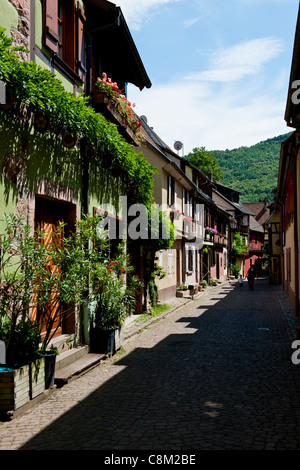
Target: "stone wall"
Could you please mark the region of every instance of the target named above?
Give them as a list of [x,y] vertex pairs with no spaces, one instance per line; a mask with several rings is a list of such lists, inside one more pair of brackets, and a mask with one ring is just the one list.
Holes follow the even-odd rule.
[[[13,46],[22,46],[29,50],[30,48],[30,0],[9,0],[11,4],[15,7],[18,13],[18,28],[14,29],[12,28],[10,32],[13,39]],[[29,60],[29,53],[22,52],[18,52],[18,53],[22,60],[27,61]]]

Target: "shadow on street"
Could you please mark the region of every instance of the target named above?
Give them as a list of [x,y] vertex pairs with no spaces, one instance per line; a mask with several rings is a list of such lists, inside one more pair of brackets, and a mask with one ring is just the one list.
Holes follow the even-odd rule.
[[[299,397],[300,381],[299,368],[291,362],[291,337],[288,324],[276,297],[276,289],[269,285],[266,279],[255,280],[255,291],[249,291],[246,282],[242,291],[234,284],[226,285],[192,302],[175,314],[177,319],[175,323],[168,321],[170,332],[162,338],[152,347],[143,347],[153,328],[158,335],[161,321],[140,335],[137,349],[115,361],[112,367],[122,369],[82,401],[28,441],[21,449],[67,450],[71,449],[100,450],[128,449],[166,450],[284,449],[300,449],[300,412]],[[96,371],[101,375],[101,365]],[[175,331],[180,327],[181,334]]]

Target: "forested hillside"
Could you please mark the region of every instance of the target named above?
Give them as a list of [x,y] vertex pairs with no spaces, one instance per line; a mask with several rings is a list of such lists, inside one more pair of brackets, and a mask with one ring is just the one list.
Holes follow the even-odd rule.
[[272,201],[274,196],[270,193],[277,185],[278,169],[281,144],[292,133],[288,133],[261,142],[249,147],[242,147],[235,149],[222,151],[218,150],[214,150],[210,151],[218,161],[224,177],[223,183],[241,192],[240,199],[241,202],[257,202],[261,198],[267,197],[269,201]]

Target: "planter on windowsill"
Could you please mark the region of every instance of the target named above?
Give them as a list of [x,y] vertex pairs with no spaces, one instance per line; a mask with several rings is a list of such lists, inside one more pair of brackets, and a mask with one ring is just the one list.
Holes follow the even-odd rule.
[[118,123],[126,132],[132,140],[136,145],[140,145],[140,141],[142,140],[142,136],[139,132],[137,135],[129,125],[127,121],[118,111],[117,106],[113,100],[103,91],[95,91],[93,95],[93,102],[97,104],[101,104],[105,106],[109,111]]

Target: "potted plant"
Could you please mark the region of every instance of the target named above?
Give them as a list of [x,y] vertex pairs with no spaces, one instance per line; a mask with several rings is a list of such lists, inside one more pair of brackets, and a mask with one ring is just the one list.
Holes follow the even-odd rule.
[[0,411],[14,410],[25,404],[31,399],[43,392],[45,388],[44,379],[44,362],[39,355],[41,337],[38,325],[30,319],[30,306],[34,275],[34,261],[38,255],[39,249],[29,233],[29,229],[22,224],[20,217],[9,215],[5,217],[6,224],[5,229],[1,236],[0,265],[0,339],[5,343],[5,362],[0,369],[1,381],[1,388]]
[[143,139],[141,132],[141,122],[132,108],[135,107],[135,103],[131,104],[123,93],[119,88],[117,83],[108,78],[106,73],[104,71],[102,74],[102,78],[98,78],[96,84],[97,88],[97,92],[94,97],[94,100],[104,102],[119,114],[123,127],[128,127],[132,131],[134,135],[139,137],[139,139]]
[[[5,216],[6,228],[1,237],[0,264],[0,340],[4,341],[6,348],[6,357],[5,372],[9,389],[17,387],[16,377],[27,378],[22,383],[23,395],[27,397],[12,406],[20,406],[33,396],[30,386],[36,381],[31,376],[32,363],[38,361],[34,371],[36,377],[39,370],[44,374],[44,389],[52,386],[56,356],[50,345],[57,330],[68,316],[73,304],[79,305],[88,302],[96,302],[97,306],[95,321],[96,329],[120,328],[127,312],[134,307],[134,296],[137,280],[131,275],[132,269],[123,251],[115,259],[107,260],[107,240],[103,238],[103,233],[97,228],[101,218],[89,216],[77,223],[78,227],[69,237],[65,237],[61,245],[54,243],[44,244],[45,233],[39,230],[32,236],[30,227],[25,224],[22,218],[15,215]],[[63,231],[65,223],[60,223],[52,237]],[[58,269],[49,270],[49,261],[53,262]],[[48,363],[53,374],[48,375]],[[19,368],[26,367],[26,373]],[[66,306],[58,309],[57,305]],[[13,405],[5,403],[4,407]],[[55,363],[50,363],[51,357]]]
[[[105,353],[109,356],[113,355],[118,348],[116,345],[116,337],[120,337],[122,325],[127,315],[134,309],[135,303],[135,292],[143,285],[133,273],[133,268],[130,264],[128,255],[125,255],[124,246],[120,243],[116,256],[112,259],[101,260],[97,263],[94,263],[90,272],[90,300],[94,305],[94,310],[91,319],[91,349],[95,352]],[[117,345],[120,346],[119,340]]]
[[[68,316],[74,303],[79,304],[86,299],[86,279],[89,275],[84,268],[87,254],[84,248],[89,239],[90,233],[86,228],[89,224],[89,220],[82,222],[81,228],[68,238],[65,238],[61,246],[56,243],[44,243],[45,231],[37,230],[32,236],[30,227],[24,223],[23,217],[10,214],[4,217],[6,228],[1,236],[0,265],[0,339],[4,341],[6,346],[6,367],[13,370],[21,366],[29,364],[32,360],[43,359],[45,366],[45,384],[46,388],[53,386],[56,357],[56,351],[50,347],[51,341],[62,323]],[[56,230],[50,235],[54,237],[64,231],[64,223],[60,223]],[[53,262],[58,269],[51,270],[48,265]]]
[[177,290],[176,293],[176,297],[184,297],[184,293],[188,290],[188,286],[184,285],[180,285]]
[[[39,277],[38,285],[36,289],[34,306],[37,311],[36,320],[40,326],[40,329],[44,331],[40,353],[45,359],[45,368],[46,388],[52,387],[54,383],[55,366],[57,350],[51,346],[51,342],[57,331],[73,311],[74,304],[78,307],[89,300],[89,284],[90,270],[98,261],[101,254],[107,247],[107,241],[98,234],[98,227],[101,217],[88,215],[83,219],[78,221],[76,230],[67,237],[63,237],[61,246],[51,242],[47,252],[48,260],[53,261],[57,268],[49,276],[49,271],[45,276],[43,271]],[[60,222],[56,230],[52,235],[57,238],[64,230],[65,222]],[[42,232],[39,238],[43,238]]]

